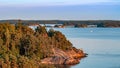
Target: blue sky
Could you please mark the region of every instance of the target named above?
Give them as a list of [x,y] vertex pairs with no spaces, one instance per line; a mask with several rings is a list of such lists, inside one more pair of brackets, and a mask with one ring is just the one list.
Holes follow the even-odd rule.
[[1,21],[3,19],[25,19],[30,20],[28,19],[39,20],[54,20],[52,19],[57,20],[55,19],[60,20],[120,20],[120,0],[0,0],[0,17]]

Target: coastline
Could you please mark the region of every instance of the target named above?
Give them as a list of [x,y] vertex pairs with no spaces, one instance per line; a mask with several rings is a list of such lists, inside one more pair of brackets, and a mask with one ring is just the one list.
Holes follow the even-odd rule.
[[16,25],[12,25],[9,23],[1,23],[0,25],[1,29],[1,33],[0,40],[1,44],[0,45],[1,48],[0,49],[0,67],[5,68],[9,67],[10,68],[25,68],[23,67],[30,68],[48,68],[49,66],[44,64],[50,64],[70,65],[77,64],[79,63],[81,58],[85,57],[86,55],[83,51],[74,47],[73,47],[72,43],[68,40],[67,39],[60,31],[55,31],[52,29],[51,28],[48,32],[45,27],[39,26],[34,30],[30,28],[19,23]]
[[53,49],[54,53],[53,56],[46,58],[42,59],[41,62],[43,64],[58,64],[71,65],[78,64],[82,58],[86,57],[87,55],[87,54],[83,52],[83,51],[79,49],[73,48],[73,49],[68,51],[64,51],[59,49]]

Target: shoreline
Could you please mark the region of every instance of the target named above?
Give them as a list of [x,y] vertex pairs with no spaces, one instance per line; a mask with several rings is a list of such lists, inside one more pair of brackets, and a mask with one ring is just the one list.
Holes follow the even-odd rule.
[[88,54],[84,53],[83,51],[79,49],[73,48],[73,49],[68,51],[64,51],[59,49],[54,49],[54,53],[55,52],[53,56],[46,58],[42,59],[41,62],[43,64],[57,64],[70,65],[74,65],[79,63],[82,58],[87,57]]

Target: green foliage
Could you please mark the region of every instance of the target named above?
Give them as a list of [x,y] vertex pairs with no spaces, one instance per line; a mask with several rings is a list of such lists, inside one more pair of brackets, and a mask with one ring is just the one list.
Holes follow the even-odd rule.
[[48,35],[53,38],[51,39],[56,42],[53,43],[54,47],[55,47],[59,48],[63,50],[68,50],[72,48],[72,45],[61,32],[57,31],[55,31],[52,29],[51,28],[48,32]]
[[34,30],[40,34],[46,34],[47,32],[44,26],[42,27],[43,26],[39,26]]
[[46,57],[51,57],[53,54],[53,50],[51,49],[55,48],[58,48],[64,50],[68,50],[72,48],[72,45],[61,32],[57,31],[55,31],[52,29],[51,28],[48,32],[45,28],[46,27],[38,26],[35,30],[35,31],[30,28],[27,26],[25,26],[20,23],[16,24],[18,25],[14,25],[7,23],[3,23],[5,24],[0,24],[0,68],[19,68],[17,67],[22,68],[44,68],[42,67],[47,68],[45,67],[49,68],[53,68],[55,66],[49,66],[48,64],[48,66],[39,64],[41,59],[48,58]]

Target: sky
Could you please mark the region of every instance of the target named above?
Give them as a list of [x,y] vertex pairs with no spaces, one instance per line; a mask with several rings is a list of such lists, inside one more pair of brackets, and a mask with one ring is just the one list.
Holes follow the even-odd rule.
[[0,0],[0,20],[13,19],[17,19],[32,20],[30,19],[35,20],[120,20],[120,0]]

